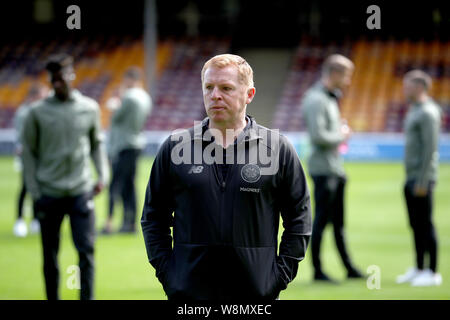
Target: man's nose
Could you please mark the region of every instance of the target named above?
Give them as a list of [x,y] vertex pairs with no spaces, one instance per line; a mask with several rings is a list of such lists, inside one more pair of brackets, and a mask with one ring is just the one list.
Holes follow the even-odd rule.
[[213,92],[212,90],[211,96],[213,100],[217,100],[221,99],[221,97],[219,89],[216,87],[214,87]]

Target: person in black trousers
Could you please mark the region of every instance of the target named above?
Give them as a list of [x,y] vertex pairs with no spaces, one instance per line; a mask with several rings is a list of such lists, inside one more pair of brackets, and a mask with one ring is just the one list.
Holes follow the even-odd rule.
[[119,231],[123,233],[135,232],[136,202],[135,180],[138,158],[140,154],[140,150],[136,149],[126,149],[119,152],[118,156],[112,161],[112,178],[109,189],[109,201],[108,220],[102,232],[104,234],[108,234],[112,232],[112,220],[115,204],[118,197],[122,200],[124,211],[122,226]]
[[[413,233],[416,257],[416,266],[408,269],[406,273],[397,277],[397,283],[409,283],[413,286],[439,286],[442,282],[442,276],[437,271],[438,240],[432,219],[433,205],[433,191],[438,178],[438,161],[439,157],[438,144],[441,120],[441,109],[428,94],[431,86],[431,77],[421,70],[413,70],[404,75],[404,95],[410,106],[404,122],[405,140],[405,150],[404,163],[406,174],[406,182],[404,188],[404,192],[410,225]],[[427,263],[424,262],[427,256]]]
[[308,161],[309,173],[314,182],[315,214],[311,242],[312,260],[315,272],[314,273],[314,280],[332,281],[323,270],[320,258],[320,251],[323,231],[330,220],[333,224],[336,245],[347,273],[347,278],[363,278],[362,273],[353,266],[346,248],[344,228],[344,194],[347,179],[339,151],[339,146],[347,141],[350,135],[350,129],[341,121],[338,105],[338,101],[342,91],[350,84],[354,66],[348,58],[336,54],[328,57],[322,66],[322,76],[319,82],[309,89],[305,94],[302,104],[302,108],[312,146],[312,151]]
[[43,196],[35,203],[35,209],[37,213],[41,228],[43,252],[44,254],[44,270],[47,300],[59,300],[58,287],[59,289],[59,267],[57,261],[57,255],[59,250],[60,236],[60,228],[63,220],[66,214],[69,216],[72,233],[72,237],[74,244],[79,256],[80,280],[80,300],[92,300],[94,297],[94,253],[95,231],[95,215],[93,203],[93,193],[86,193],[80,196],[60,197]]
[[130,67],[125,73],[120,90],[121,93],[119,105],[114,112],[111,119],[111,123],[107,146],[109,156],[112,168],[112,179],[109,190],[109,206],[108,217],[102,232],[104,234],[108,234],[112,232],[112,219],[114,211],[114,204],[120,199],[123,204],[123,221],[122,226],[119,231],[125,233],[134,233],[136,230],[135,225],[136,221],[136,200],[135,182],[136,168],[138,164],[138,159],[141,152],[145,145],[145,139],[142,132],[147,119],[151,111],[152,103],[151,97],[143,88],[143,75],[141,70],[137,67]]
[[[168,137],[160,148],[152,166],[143,209],[141,223],[148,259],[169,300],[180,301],[206,300],[217,301],[273,301],[295,278],[299,272],[299,263],[304,259],[311,234],[311,216],[309,191],[301,162],[294,147],[285,136],[257,124],[254,118],[246,114],[247,106],[252,101],[256,91],[253,80],[253,70],[244,58],[230,54],[221,54],[213,57],[204,64],[201,74],[205,110],[208,116],[201,122],[186,130],[180,130]],[[280,217],[283,221],[282,241],[278,241]]]
[[[95,222],[93,197],[103,189],[108,177],[106,153],[103,148],[100,127],[99,106],[96,102],[71,88],[71,82],[75,77],[72,57],[65,54],[51,56],[46,66],[54,93],[36,103],[30,110],[25,121],[22,135],[24,172],[26,186],[33,198],[35,210],[40,223],[43,254],[43,268],[45,280],[46,295],[49,300],[59,299],[59,275],[58,256],[61,224],[66,214],[69,215],[73,240],[79,256],[80,280],[80,300],[94,299],[94,256]],[[93,182],[89,158],[93,160],[98,176],[98,182]]]
[[350,278],[359,278],[361,273],[352,266],[351,260],[347,252],[346,247],[344,233],[344,192],[347,178],[343,177],[317,176],[312,176],[314,184],[315,212],[315,216],[313,226],[312,241],[312,255],[313,265],[316,271],[315,280],[326,280],[327,275],[324,274],[321,267],[320,255],[321,239],[324,230],[327,224],[331,222],[333,226],[334,236],[335,242],[342,261],[347,271]]

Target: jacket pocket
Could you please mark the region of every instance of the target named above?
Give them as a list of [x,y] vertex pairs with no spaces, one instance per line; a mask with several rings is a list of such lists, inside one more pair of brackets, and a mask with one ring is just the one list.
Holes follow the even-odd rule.
[[75,212],[84,216],[88,215],[92,212],[94,212],[94,207],[93,192],[87,192],[83,194],[74,198],[74,212]]

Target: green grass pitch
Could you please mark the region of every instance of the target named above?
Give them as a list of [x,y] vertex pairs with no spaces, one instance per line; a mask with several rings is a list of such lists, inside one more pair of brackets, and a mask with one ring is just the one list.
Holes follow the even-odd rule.
[[[402,192],[404,173],[400,163],[347,163],[346,168],[349,178],[346,196],[346,222],[347,241],[351,256],[364,273],[370,265],[378,266],[380,273],[380,287],[370,289],[365,280],[347,280],[333,241],[331,225],[325,230],[322,258],[325,271],[341,282],[337,285],[312,283],[312,268],[308,250],[306,259],[300,263],[297,277],[281,295],[280,299],[442,299],[450,299],[450,165],[444,163],[440,167],[439,182],[435,190],[435,203],[434,220],[439,240],[439,255],[438,266],[443,278],[443,284],[439,287],[413,288],[408,285],[396,285],[395,278],[414,262],[412,238],[408,224]],[[14,171],[13,157],[1,157],[0,165],[0,299],[45,299],[41,263],[41,246],[39,235],[30,235],[25,238],[13,237],[12,229],[16,213],[16,201],[19,185],[19,173]],[[155,276],[154,270],[148,263],[140,227],[137,235],[126,235],[98,236],[96,244],[96,299],[166,299],[162,289]],[[77,264],[78,259],[72,243],[68,219],[63,222],[59,260],[61,277],[60,290],[62,299],[77,299],[80,291],[69,289],[67,285],[70,275],[67,270],[70,265]],[[144,157],[139,164],[137,178],[139,209],[139,219],[152,160]],[[107,198],[105,191],[96,199],[97,229],[101,229],[106,216]],[[121,207],[117,206],[114,226],[119,227],[122,216]],[[28,201],[27,222],[31,215]]]

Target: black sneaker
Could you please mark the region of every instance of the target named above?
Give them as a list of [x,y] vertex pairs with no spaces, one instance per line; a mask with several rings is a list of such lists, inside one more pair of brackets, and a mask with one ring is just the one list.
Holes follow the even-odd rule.
[[101,231],[101,234],[104,235],[109,235],[113,233],[112,229],[105,226]]
[[136,233],[136,230],[134,226],[131,226],[125,225],[121,227],[119,231],[121,233]]
[[365,279],[366,277],[358,270],[354,268],[348,270],[347,277],[349,279]]
[[314,280],[317,281],[322,281],[334,284],[337,284],[338,282],[328,277],[325,273],[321,272],[316,272],[314,275]]

